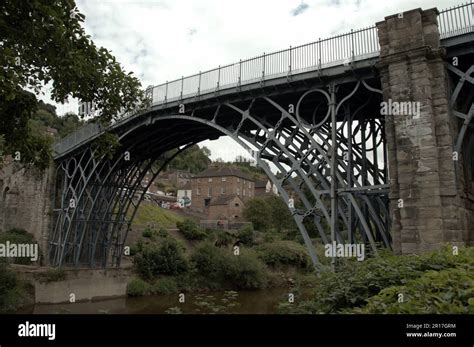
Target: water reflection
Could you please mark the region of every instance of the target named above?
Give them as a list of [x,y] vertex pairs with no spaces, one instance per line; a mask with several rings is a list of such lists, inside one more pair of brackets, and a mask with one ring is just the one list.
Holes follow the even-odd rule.
[[141,297],[128,297],[98,301],[57,304],[38,304],[33,307],[25,309],[17,313],[52,314],[166,314],[173,313],[196,314],[222,313],[245,314],[268,314],[277,313],[278,304],[288,300],[289,289],[269,289],[258,291],[226,292],[222,291],[196,294],[185,292],[184,303],[179,302],[178,294]]

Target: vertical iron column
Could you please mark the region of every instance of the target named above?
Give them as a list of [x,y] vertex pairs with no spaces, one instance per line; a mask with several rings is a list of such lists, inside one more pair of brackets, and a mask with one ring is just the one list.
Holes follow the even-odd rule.
[[[336,171],[337,173],[336,167],[337,163],[336,158],[337,153],[336,142],[336,137],[337,125],[336,121],[335,98],[335,86],[333,82],[329,87],[330,95],[330,106],[329,104],[331,115],[331,164],[330,172],[331,178],[330,194],[331,206],[331,248],[334,244],[336,237],[337,211],[336,183]],[[333,249],[331,263],[331,267],[332,271],[335,271],[335,249]]]

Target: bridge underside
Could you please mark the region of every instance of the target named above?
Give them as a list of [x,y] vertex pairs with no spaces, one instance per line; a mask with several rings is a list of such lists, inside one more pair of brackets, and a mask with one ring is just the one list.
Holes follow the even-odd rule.
[[[338,82],[326,83],[318,79],[277,87],[263,87],[259,91],[237,93],[232,99],[217,98],[186,104],[182,114],[179,108],[156,108],[128,122],[117,130],[122,146],[111,159],[97,158],[91,146],[72,153],[58,162],[54,226],[49,249],[49,261],[54,266],[119,266],[129,229],[138,206],[152,181],[145,185],[141,183],[148,170],[156,177],[172,159],[168,152],[173,149],[183,150],[193,144],[225,135],[229,136],[249,151],[277,187],[281,197],[288,205],[316,267],[320,266],[322,253],[316,250],[322,245],[334,241],[341,243],[365,243],[370,253],[376,253],[378,246],[391,247],[390,220],[388,205],[389,182],[385,142],[384,119],[380,114],[381,93],[378,79],[372,76],[358,77],[353,75]],[[282,174],[274,175],[275,168]]]

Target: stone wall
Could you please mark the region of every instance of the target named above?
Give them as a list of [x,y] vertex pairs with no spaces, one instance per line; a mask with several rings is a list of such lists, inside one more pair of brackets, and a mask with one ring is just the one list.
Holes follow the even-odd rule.
[[52,211],[52,192],[54,169],[51,168],[43,173],[39,173],[34,169],[26,169],[18,163],[12,162],[5,165],[0,171],[0,232],[8,230],[12,228],[20,228],[24,229],[33,235],[38,242],[44,258],[46,261],[48,238],[51,227]]
[[453,159],[453,146],[456,136],[456,126],[450,113],[448,101],[448,78],[443,58],[444,53],[440,46],[436,9],[423,10],[417,9],[388,17],[383,22],[377,23],[381,53],[378,67],[381,77],[384,101],[407,102],[418,102],[422,106],[419,115],[387,115],[386,120],[386,130],[391,184],[390,203],[394,249],[397,253],[418,253],[439,247],[442,243],[465,244],[472,243],[473,238],[472,209],[462,197],[462,182],[455,169],[456,163]]

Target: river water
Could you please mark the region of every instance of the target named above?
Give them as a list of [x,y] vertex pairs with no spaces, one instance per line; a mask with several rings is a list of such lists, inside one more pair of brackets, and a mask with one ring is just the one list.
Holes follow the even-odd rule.
[[[279,288],[254,291],[223,291],[194,294],[185,292],[184,303],[180,302],[179,294],[173,294],[139,297],[128,297],[96,301],[56,304],[38,304],[21,310],[17,313],[52,314],[169,314],[173,313],[194,314],[224,313],[241,314],[276,314],[279,303],[290,301],[289,290]],[[301,297],[295,294],[295,302]]]

